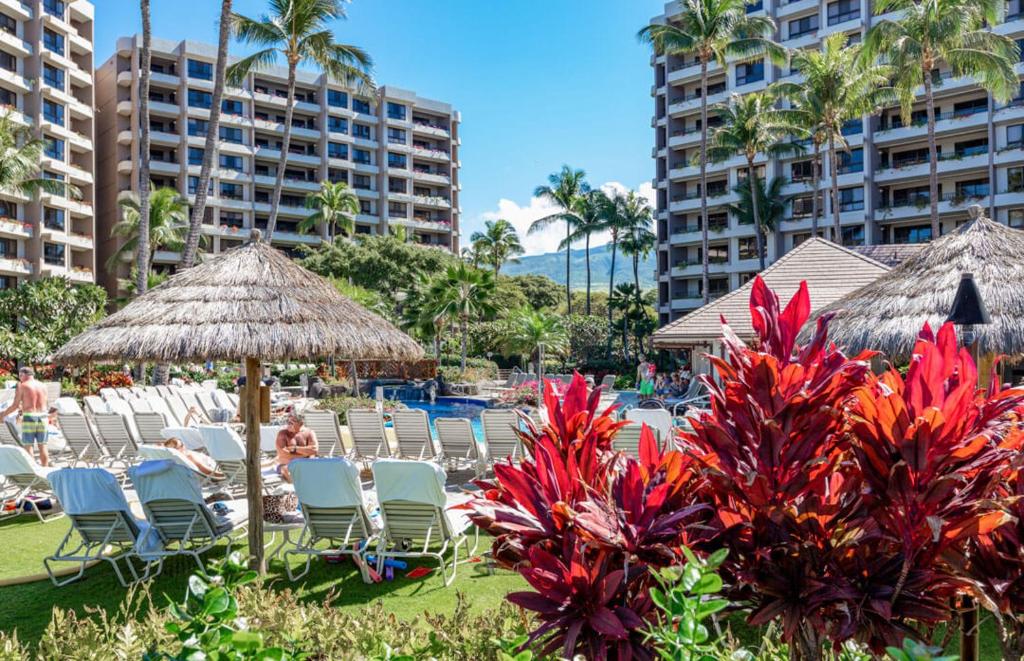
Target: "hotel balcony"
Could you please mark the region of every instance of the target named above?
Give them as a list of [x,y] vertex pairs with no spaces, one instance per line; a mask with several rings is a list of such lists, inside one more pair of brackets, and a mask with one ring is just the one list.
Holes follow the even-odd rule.
[[412,172],[414,180],[418,180],[426,182],[446,185],[450,185],[451,181],[449,176],[442,174],[428,172],[424,172],[414,169]]
[[448,129],[442,126],[419,122],[414,119],[412,123],[412,130],[414,134],[418,133],[424,135],[447,138],[451,137]]
[[31,262],[25,259],[0,256],[0,274],[19,276],[32,275],[33,269]]
[[[987,123],[987,113],[984,109],[968,112],[951,112],[937,114],[935,128],[937,137],[952,131],[964,131],[968,129],[984,127]],[[875,143],[880,146],[892,143],[920,137],[924,131],[923,123],[916,122],[911,125],[892,128],[885,128],[875,131],[874,136]]]
[[416,157],[434,161],[447,162],[451,160],[451,156],[449,152],[443,150],[421,147],[413,145],[412,148],[412,152]]
[[13,218],[0,217],[0,236],[18,239],[27,239],[32,237],[33,233],[33,226],[29,223],[24,222]]
[[[927,177],[929,172],[929,159],[925,158],[903,163],[897,167],[887,167],[876,170],[875,179],[876,183],[885,183]],[[987,147],[983,153],[957,155],[956,153],[940,154],[938,167],[943,174],[973,169],[986,169],[988,164],[988,152]]]
[[0,30],[0,43],[6,46],[8,50],[13,50],[16,55],[23,58],[30,56],[33,51],[31,44],[5,31]]

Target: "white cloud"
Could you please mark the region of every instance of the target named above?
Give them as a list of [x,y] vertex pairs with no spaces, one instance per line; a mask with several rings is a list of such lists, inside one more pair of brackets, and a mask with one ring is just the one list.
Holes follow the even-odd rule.
[[[518,231],[527,255],[548,253],[558,251],[558,246],[565,236],[565,225],[557,222],[539,232],[528,234],[528,230],[534,221],[558,212],[558,208],[546,199],[532,197],[527,205],[522,206],[513,200],[503,198],[498,201],[497,208],[481,214],[474,226],[482,226],[485,221],[502,218],[508,220]],[[602,184],[600,188],[610,194],[626,192],[631,189],[619,182],[613,181]],[[634,190],[653,204],[654,198],[654,189],[650,181],[646,181]],[[610,238],[607,232],[591,236],[591,247],[606,244]],[[462,243],[468,245],[468,234],[463,239]]]

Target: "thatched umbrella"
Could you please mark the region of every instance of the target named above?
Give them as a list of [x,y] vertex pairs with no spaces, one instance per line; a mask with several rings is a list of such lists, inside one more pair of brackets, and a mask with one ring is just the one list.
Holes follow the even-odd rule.
[[[79,364],[95,361],[142,361],[175,363],[212,360],[244,361],[247,385],[259,385],[261,361],[336,355],[352,360],[417,360],[424,354],[417,343],[387,321],[340,294],[327,280],[305,269],[261,240],[259,230],[252,230],[252,241],[175,275],[68,342],[53,357],[58,364]],[[259,434],[259,388],[246,387],[246,432],[250,549],[260,570],[263,566],[263,537]]]
[[[971,220],[950,234],[934,240],[877,280],[847,295],[819,311],[817,315],[833,312],[835,316],[830,325],[830,339],[850,353],[866,349],[879,350],[889,361],[900,362],[909,359],[917,335],[926,321],[936,330],[947,318],[963,273],[972,273],[991,318],[992,324],[973,327],[980,355],[1003,354],[1010,356],[1024,354],[1024,233],[988,219],[977,205],[970,207]],[[811,327],[807,325],[804,340]]]

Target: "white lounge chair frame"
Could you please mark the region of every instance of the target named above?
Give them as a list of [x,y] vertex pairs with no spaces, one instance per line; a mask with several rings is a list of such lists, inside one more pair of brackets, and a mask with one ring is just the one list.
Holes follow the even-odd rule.
[[[308,410],[304,412],[305,426],[312,430],[316,436],[322,456],[348,455],[341,434],[337,415],[334,411],[320,410]],[[331,443],[328,451],[324,453],[323,448],[327,443]]]
[[76,414],[58,414],[58,422],[72,457],[70,465],[75,466],[80,463],[91,464],[97,464],[105,460],[106,456],[105,449],[97,440],[85,416]]
[[[69,514],[72,525],[53,555],[44,558],[43,563],[54,586],[60,587],[79,580],[88,566],[97,561],[104,561],[110,564],[119,582],[123,587],[150,578],[151,563],[146,562],[144,573],[140,576],[131,559],[138,556],[134,549],[135,540],[139,533],[138,525],[123,511],[112,511],[87,514]],[[80,564],[77,572],[65,578],[58,578],[51,564],[53,562],[72,562]],[[124,560],[132,579],[127,582],[119,565],[118,560]],[[76,532],[79,538],[78,545],[68,549]],[[160,573],[162,565],[158,564],[155,575]],[[116,553],[108,552],[112,548]]]
[[522,443],[516,431],[519,427],[520,419],[519,415],[515,410],[507,409],[485,409],[481,414],[481,423],[484,433],[487,456],[486,461],[492,465],[497,461],[510,456],[514,462],[523,453]]
[[[27,513],[28,496],[34,493],[44,495],[56,503],[56,497],[45,472],[23,448],[19,447],[15,449],[9,446],[1,446],[0,452],[22,455],[26,465],[26,470],[19,472],[6,472],[0,473],[0,503],[10,500],[14,500],[16,504],[15,509],[9,512],[0,512],[0,518]],[[47,517],[43,515],[41,509],[33,503],[32,510],[40,522],[45,523],[63,516],[63,512],[58,511],[54,506],[54,513]]]
[[393,429],[396,439],[400,456],[413,459],[435,459],[436,453],[430,431],[429,420],[426,411],[419,409],[400,409],[392,412]]
[[353,441],[353,456],[365,462],[381,457],[391,457],[391,452],[385,432],[383,417],[380,412],[373,409],[350,409],[347,414],[348,428]]
[[462,465],[469,465],[474,471],[475,476],[479,477],[482,473],[482,462],[478,444],[470,420],[463,418],[437,418],[434,423],[441,449],[441,453],[438,458],[443,465],[457,469]]

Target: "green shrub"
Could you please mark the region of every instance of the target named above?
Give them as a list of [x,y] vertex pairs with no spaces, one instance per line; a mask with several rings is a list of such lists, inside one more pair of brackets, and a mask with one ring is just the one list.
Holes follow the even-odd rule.
[[[376,400],[369,397],[333,396],[318,401],[316,407],[323,410],[331,410],[338,414],[339,424],[343,425],[347,425],[347,411],[354,408],[374,408],[376,405]],[[386,410],[390,410],[398,407],[400,403],[392,400],[384,400],[383,405]]]

